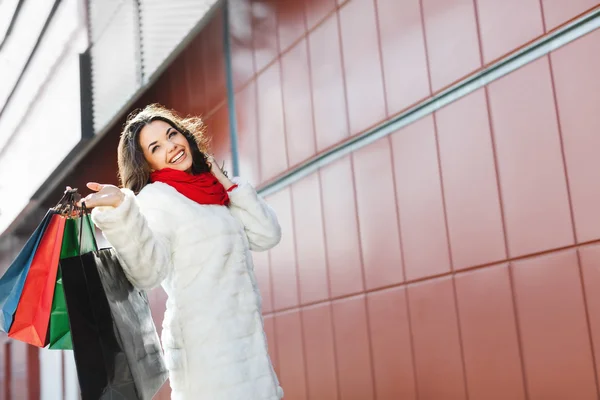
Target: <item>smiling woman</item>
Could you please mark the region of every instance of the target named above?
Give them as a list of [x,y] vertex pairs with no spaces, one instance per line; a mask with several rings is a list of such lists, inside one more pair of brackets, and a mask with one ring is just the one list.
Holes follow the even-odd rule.
[[[146,107],[142,111],[132,114],[125,125],[118,149],[118,160],[120,177],[123,186],[130,189],[137,194],[148,182],[153,171],[169,168],[189,172],[195,175],[211,171],[207,159],[209,139],[205,136],[205,126],[199,117],[180,118],[174,112],[154,103]],[[183,151],[183,158],[174,159]]]
[[140,133],[139,141],[149,165],[152,171],[160,170],[164,168],[171,168],[186,172],[190,172],[192,165],[192,160],[189,143],[185,136],[164,121],[156,120],[144,127]]
[[185,400],[203,398],[215,400],[279,400],[283,394],[269,357],[261,310],[261,301],[250,251],[266,251],[280,242],[281,231],[276,215],[249,184],[238,178],[229,179],[209,154],[203,124],[199,118],[180,118],[173,112],[153,104],[130,117],[125,125],[118,150],[118,163],[122,188],[94,183],[87,186],[95,192],[84,199],[87,206],[93,209],[92,218],[119,255],[126,276],[138,289],[150,289],[161,284],[168,296],[162,334],[162,341],[172,389],[172,399]]

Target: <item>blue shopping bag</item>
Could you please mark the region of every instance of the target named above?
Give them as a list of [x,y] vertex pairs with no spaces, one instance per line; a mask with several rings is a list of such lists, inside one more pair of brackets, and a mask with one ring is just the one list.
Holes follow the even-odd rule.
[[26,243],[24,247],[2,277],[0,277],[0,331],[8,332],[13,322],[14,316],[24,287],[25,281],[38,246],[55,211],[48,211],[40,224]]

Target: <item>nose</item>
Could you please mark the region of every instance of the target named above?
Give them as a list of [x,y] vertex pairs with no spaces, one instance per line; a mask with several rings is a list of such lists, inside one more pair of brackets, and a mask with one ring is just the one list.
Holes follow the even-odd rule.
[[177,146],[177,145],[169,140],[168,143],[167,147],[168,153],[170,153],[176,150]]

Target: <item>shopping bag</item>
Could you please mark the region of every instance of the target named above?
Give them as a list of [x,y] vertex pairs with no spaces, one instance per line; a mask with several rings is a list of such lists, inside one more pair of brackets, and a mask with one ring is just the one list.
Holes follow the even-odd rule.
[[8,337],[39,347],[45,347],[48,339],[48,327],[59,259],[65,223],[65,217],[58,214],[53,214],[48,226],[39,243],[29,269],[15,314],[13,323],[8,333]]
[[[49,349],[56,350],[73,350],[72,341],[66,303],[62,281],[62,273],[60,267],[57,273],[49,325]],[[96,250],[93,224],[89,215],[86,213],[83,217],[71,218],[67,219],[64,232],[60,257],[62,259],[71,257]],[[80,228],[83,228],[80,243]]]
[[6,332],[10,330],[17,307],[22,293],[26,278],[37,248],[52,217],[57,212],[50,210],[45,216],[14,261],[8,268],[6,272],[0,279],[0,330]]
[[152,318],[148,300],[145,293],[135,289],[127,279],[113,249],[103,249],[60,260],[62,276],[70,324],[77,371],[83,400],[114,399],[118,398],[131,399],[150,400],[167,380],[167,372],[162,355],[159,339]]
[[62,275],[60,266],[57,275],[49,325],[49,344],[48,349],[53,350],[73,350],[70,326],[62,281]]

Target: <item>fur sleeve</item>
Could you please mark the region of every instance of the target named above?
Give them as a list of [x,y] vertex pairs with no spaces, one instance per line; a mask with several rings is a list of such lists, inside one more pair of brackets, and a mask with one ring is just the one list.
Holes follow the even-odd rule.
[[250,249],[256,251],[263,251],[268,250],[278,244],[281,238],[281,229],[277,218],[271,207],[261,198],[250,184],[238,178],[234,178],[232,181],[239,186],[229,193],[230,201],[230,209],[232,213],[243,225],[250,244]]
[[125,274],[134,286],[140,289],[150,289],[160,285],[172,268],[171,249],[166,228],[170,224],[165,224],[163,220],[163,213],[160,209],[147,208],[142,212],[134,193],[127,189],[122,189],[125,197],[122,203],[117,207],[97,207],[92,212],[92,218],[94,222],[102,231],[108,242],[113,246],[122,262]]

